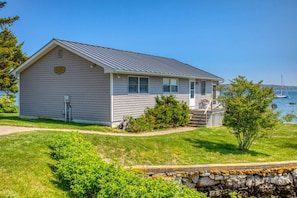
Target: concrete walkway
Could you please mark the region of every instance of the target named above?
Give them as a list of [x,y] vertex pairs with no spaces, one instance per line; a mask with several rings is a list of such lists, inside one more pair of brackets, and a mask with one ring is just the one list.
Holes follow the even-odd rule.
[[140,136],[138,137],[151,136],[164,135],[168,134],[184,132],[194,130],[198,128],[192,127],[183,127],[172,129],[161,131],[150,132],[140,133],[121,133],[109,132],[89,131],[85,130],[65,129],[59,129],[39,128],[24,127],[12,126],[0,126],[0,135],[6,135],[16,133],[20,133],[36,131],[55,131],[68,132],[72,131],[81,133],[92,134],[104,135],[117,136],[128,136],[135,137]]

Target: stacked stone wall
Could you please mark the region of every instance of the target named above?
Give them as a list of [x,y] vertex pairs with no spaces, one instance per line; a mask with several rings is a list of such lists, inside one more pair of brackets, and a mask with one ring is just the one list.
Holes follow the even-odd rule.
[[234,192],[243,197],[275,197],[273,198],[282,197],[296,197],[297,187],[297,161],[288,161],[286,162],[258,163],[238,164],[212,165],[180,166],[138,166],[133,169],[144,172],[146,177],[150,177],[154,178],[161,177],[167,180],[174,180],[191,188],[195,188],[199,191],[206,192],[209,197],[229,197],[229,192]]

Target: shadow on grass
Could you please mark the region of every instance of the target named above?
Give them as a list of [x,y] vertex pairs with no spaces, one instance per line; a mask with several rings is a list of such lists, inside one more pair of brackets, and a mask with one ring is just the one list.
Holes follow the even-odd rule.
[[23,118],[19,118],[17,114],[1,114],[0,112],[0,121],[2,120],[19,121],[20,125],[23,123],[31,123],[43,125],[50,124],[54,124],[58,126],[61,125],[61,126],[80,127],[98,126],[102,126],[103,125],[95,124],[87,124],[81,123],[67,122],[60,120],[47,119],[43,118],[29,119]]
[[270,156],[266,154],[250,150],[244,152],[239,150],[238,149],[237,145],[231,144],[224,142],[223,141],[219,143],[217,142],[213,142],[205,140],[195,139],[190,139],[188,138],[184,140],[188,141],[193,147],[200,148],[204,148],[209,152],[218,153],[226,155],[230,154],[237,155],[243,155],[248,154],[252,156]]
[[63,184],[61,181],[59,181],[58,177],[55,172],[56,172],[56,167],[54,165],[50,164],[48,164],[48,165],[52,171],[55,178],[56,179],[51,179],[50,181],[54,186],[62,191],[63,191],[69,196],[67,197],[71,197],[71,195],[69,187],[68,187],[64,185]]
[[56,168],[57,159],[53,151],[54,150],[52,146],[50,144],[48,147],[51,151],[50,155],[51,159],[55,161],[56,163],[51,164],[49,163],[47,164],[48,166],[51,170],[54,177],[54,178],[50,180],[53,185],[57,188],[65,192],[68,196],[68,197],[72,197],[70,191],[69,187],[64,184],[63,184],[62,180],[59,179],[57,172],[57,166]]
[[0,120],[4,119],[15,120],[20,120],[20,118],[16,115],[8,115],[0,114]]
[[296,149],[297,149],[297,143],[285,143],[280,146],[283,148]]

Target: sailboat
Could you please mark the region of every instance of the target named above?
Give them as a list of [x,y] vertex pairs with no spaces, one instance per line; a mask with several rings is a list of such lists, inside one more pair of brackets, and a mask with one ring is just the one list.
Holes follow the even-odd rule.
[[281,87],[280,94],[277,94],[275,98],[287,98],[288,96],[283,94],[283,86],[284,88],[283,83],[283,77],[281,74]]

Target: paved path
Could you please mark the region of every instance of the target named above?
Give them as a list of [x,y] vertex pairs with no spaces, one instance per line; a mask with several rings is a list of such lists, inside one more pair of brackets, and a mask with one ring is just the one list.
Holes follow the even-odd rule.
[[44,130],[51,131],[61,131],[66,132],[73,131],[82,133],[93,134],[105,135],[116,136],[129,136],[134,137],[141,136],[139,137],[146,136],[151,136],[164,135],[174,133],[184,132],[189,131],[197,129],[193,127],[183,127],[172,129],[161,131],[150,132],[142,133],[119,133],[109,132],[89,131],[85,130],[65,129],[58,129],[38,128],[25,127],[9,126],[0,126],[0,135],[6,135],[16,133],[20,133],[34,131],[46,131]]

